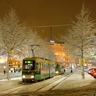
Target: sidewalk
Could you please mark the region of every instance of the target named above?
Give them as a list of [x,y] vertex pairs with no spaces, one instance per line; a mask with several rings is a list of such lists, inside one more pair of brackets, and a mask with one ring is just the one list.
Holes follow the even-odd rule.
[[83,80],[81,73],[82,72],[73,72],[73,73],[69,78],[69,79],[73,79],[77,81],[78,80],[84,81],[89,80],[94,80],[95,78],[91,76],[91,75],[86,72],[83,74],[85,74],[85,78]]
[[82,79],[81,73],[79,71],[78,73],[74,73],[69,77],[65,80],[62,82],[64,83],[62,83],[57,86],[56,85],[56,89],[55,87],[54,90],[57,89],[65,90],[68,89],[78,88],[89,85],[93,82],[96,81],[96,79],[92,77],[92,76],[85,72],[85,79]]
[[[11,80],[21,79],[22,73],[20,72],[16,72],[14,73],[9,73],[10,79]],[[0,74],[0,81],[6,81],[7,80],[6,77],[7,79],[7,74],[1,73]]]

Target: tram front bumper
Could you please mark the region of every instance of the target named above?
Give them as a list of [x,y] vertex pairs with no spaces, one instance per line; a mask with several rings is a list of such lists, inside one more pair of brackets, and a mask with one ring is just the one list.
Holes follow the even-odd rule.
[[29,80],[34,81],[35,80],[34,75],[29,75],[31,76],[26,75],[28,76],[24,75],[23,74],[22,78],[23,81],[27,80],[25,81]]

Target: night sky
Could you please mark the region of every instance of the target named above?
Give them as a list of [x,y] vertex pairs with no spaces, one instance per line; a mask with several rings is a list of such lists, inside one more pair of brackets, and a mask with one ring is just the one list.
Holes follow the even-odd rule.
[[[83,3],[85,4],[85,7],[89,9],[92,13],[93,18],[95,15],[96,17],[96,0],[0,0],[0,17],[3,17],[5,13],[9,11],[11,7],[15,9],[16,11],[16,13],[20,20],[26,24],[26,25],[31,27],[32,29],[32,26],[40,26],[44,25],[42,26],[49,25],[62,25],[69,24],[74,20],[75,16],[79,14]],[[63,27],[58,27],[58,28],[56,27],[52,28],[52,29],[51,32],[49,26],[48,28],[39,28],[37,29],[41,37],[49,38],[50,37],[49,34],[51,33],[52,30],[53,34],[53,37],[51,38],[55,38],[54,39],[58,37],[59,39],[59,35],[65,35],[67,32],[67,26]],[[46,37],[45,35],[46,32]]]

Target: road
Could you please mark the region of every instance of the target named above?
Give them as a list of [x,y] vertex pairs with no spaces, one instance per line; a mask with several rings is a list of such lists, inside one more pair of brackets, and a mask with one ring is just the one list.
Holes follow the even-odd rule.
[[[84,79],[81,78],[81,74],[79,73],[72,73],[72,74],[65,76],[67,75],[62,75],[56,76],[52,78],[39,82],[35,83],[29,83],[23,84],[20,80],[12,81],[6,81],[7,85],[6,84],[6,89],[3,85],[4,81],[0,87],[0,96],[96,96],[96,90],[95,92],[96,86],[96,80],[92,77],[86,73],[86,78]],[[1,85],[1,81],[0,83]]]

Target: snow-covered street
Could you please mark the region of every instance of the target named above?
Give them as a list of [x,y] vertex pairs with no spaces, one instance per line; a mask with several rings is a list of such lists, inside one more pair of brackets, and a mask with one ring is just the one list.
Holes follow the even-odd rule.
[[74,73],[69,76],[68,77],[63,75],[61,77],[61,75],[54,77],[50,79],[35,83],[33,83],[23,84],[20,79],[16,80],[2,81],[0,81],[0,96],[28,96],[95,96],[96,94],[96,81],[93,77],[86,73],[85,74],[86,78],[84,79],[83,80],[80,73]]

